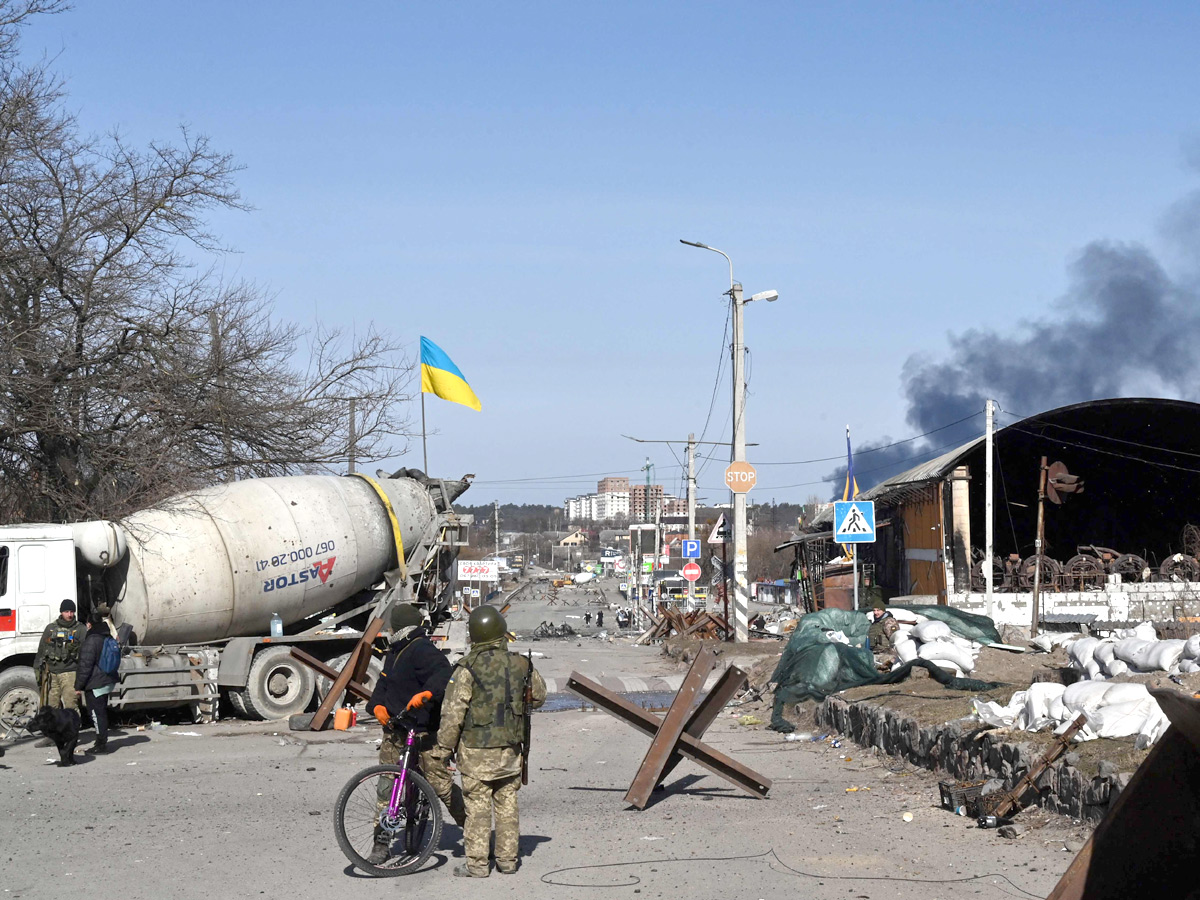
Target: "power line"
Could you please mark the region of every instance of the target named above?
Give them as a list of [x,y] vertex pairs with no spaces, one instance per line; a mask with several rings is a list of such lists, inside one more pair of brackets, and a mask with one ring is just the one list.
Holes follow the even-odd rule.
[[[984,413],[984,410],[980,410],[964,417],[931,430],[905,439],[878,446],[855,451],[854,455],[856,459],[869,454],[878,452],[915,441],[958,425]],[[825,462],[839,461],[845,458],[843,454],[835,456],[794,461],[754,463],[755,467],[764,466],[778,466],[801,465]],[[864,474],[869,470],[864,470]]]
[[1052,422],[1039,420],[1035,417],[1018,416],[1018,414],[1002,410],[1004,414],[1012,416],[1019,422],[1029,420],[1030,425],[1055,428],[1073,433],[1134,447],[1188,457],[1200,459],[1200,453],[1191,452],[1157,445],[1152,445],[1098,433],[1091,432]]
[[1058,438],[1048,438],[1046,435],[1009,425],[1008,429],[1032,436],[1051,440],[1057,443],[1082,449],[1095,453],[1141,463],[1152,466],[1191,473],[1200,474],[1200,469],[1174,465],[1166,463],[1120,453]]
[[[864,475],[883,470],[914,461],[929,461],[941,452],[960,446],[970,441],[962,442],[957,441],[934,448],[928,449],[914,456],[890,462],[886,464],[869,469],[861,470],[856,470],[856,475],[860,474]],[[819,479],[821,480],[785,485],[764,486],[764,490],[780,490],[797,487],[810,486],[830,483],[830,479]],[[970,440],[975,440],[983,436],[982,432],[973,436]]]

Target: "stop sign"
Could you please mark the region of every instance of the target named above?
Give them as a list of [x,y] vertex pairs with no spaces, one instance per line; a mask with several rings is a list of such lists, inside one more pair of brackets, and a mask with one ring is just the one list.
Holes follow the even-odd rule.
[[702,573],[701,567],[693,561],[689,561],[682,569],[681,574],[688,582],[694,582],[698,580]]
[[753,466],[747,462],[738,461],[730,464],[725,471],[725,479],[728,487],[735,493],[746,493],[756,485],[757,473]]

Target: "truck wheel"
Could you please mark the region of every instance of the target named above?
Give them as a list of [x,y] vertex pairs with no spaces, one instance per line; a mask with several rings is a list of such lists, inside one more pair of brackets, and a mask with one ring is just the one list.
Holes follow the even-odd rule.
[[33,668],[26,666],[17,666],[0,673],[0,729],[6,732],[31,719],[37,712],[39,705],[39,693],[35,674]]
[[[383,668],[382,660],[373,654],[368,665],[364,686],[372,691]],[[332,681],[321,674],[316,676],[318,703],[324,699],[332,685]],[[327,665],[340,671],[349,659],[350,654],[346,653],[329,661]],[[343,692],[334,707],[342,706],[349,700],[359,702],[357,697],[348,696],[348,692]]]
[[251,665],[247,686],[241,697],[249,715],[258,719],[279,719],[303,712],[313,697],[315,686],[315,673],[290,655],[290,647],[280,645],[267,648],[256,654]]
[[236,716],[243,719],[250,718],[246,708],[242,691],[230,689],[225,694]]

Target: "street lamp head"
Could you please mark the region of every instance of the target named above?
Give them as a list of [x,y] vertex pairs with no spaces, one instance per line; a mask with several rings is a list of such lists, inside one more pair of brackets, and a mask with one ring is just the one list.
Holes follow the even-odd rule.
[[680,239],[680,243],[687,245],[704,249],[714,249],[707,245],[697,242]]
[[778,291],[774,290],[768,290],[753,295],[749,298],[749,302],[760,300],[765,300],[768,302],[773,302],[777,300],[779,296]]

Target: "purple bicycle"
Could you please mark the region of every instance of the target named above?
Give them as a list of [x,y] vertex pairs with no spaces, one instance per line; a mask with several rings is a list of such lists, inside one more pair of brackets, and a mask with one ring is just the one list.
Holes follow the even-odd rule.
[[340,849],[355,867],[368,874],[385,877],[403,875],[417,870],[426,862],[439,843],[442,827],[440,802],[432,787],[419,772],[419,762],[415,747],[418,732],[408,729],[404,752],[398,765],[375,765],[360,771],[349,780],[339,793],[335,807],[335,832]]

